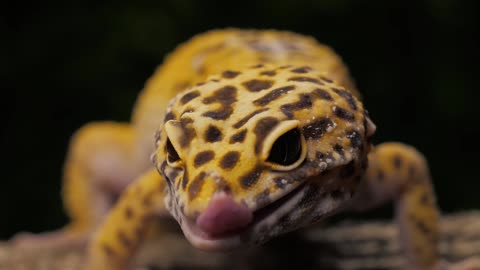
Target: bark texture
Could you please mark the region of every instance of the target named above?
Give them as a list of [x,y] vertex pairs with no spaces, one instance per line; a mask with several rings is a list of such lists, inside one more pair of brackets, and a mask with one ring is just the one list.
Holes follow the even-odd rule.
[[[226,253],[208,253],[196,250],[177,232],[172,232],[157,236],[148,240],[143,247],[132,268],[136,270],[185,269],[293,269],[337,269],[347,270],[360,269],[403,269],[404,262],[397,239],[397,231],[394,223],[388,222],[344,222],[336,226],[318,227],[282,237],[262,246]],[[476,258],[480,260],[480,212],[465,212],[442,217],[440,250],[444,258],[450,261],[460,261],[467,258]],[[74,270],[79,269],[84,259],[84,252],[80,249],[45,250],[30,252],[12,249],[6,241],[0,244],[0,269],[26,269],[39,270],[68,269]]]

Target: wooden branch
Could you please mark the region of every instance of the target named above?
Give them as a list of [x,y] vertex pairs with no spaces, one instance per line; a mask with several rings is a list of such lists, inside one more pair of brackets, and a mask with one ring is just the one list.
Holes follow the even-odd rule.
[[[404,262],[397,240],[397,230],[394,224],[387,222],[344,222],[339,225],[325,228],[317,227],[298,233],[288,235],[275,240],[263,246],[227,253],[207,253],[194,249],[176,229],[170,232],[148,240],[145,244],[135,262],[134,270],[155,269],[290,269],[338,269],[346,270],[355,269],[402,269]],[[444,258],[451,261],[458,261],[468,258],[476,258],[480,260],[480,212],[466,212],[443,217],[441,225],[442,232],[440,246],[441,253]],[[28,253],[13,249],[6,243],[0,243],[0,269],[30,269],[35,270],[78,269],[84,259],[83,251],[79,249],[45,250]]]

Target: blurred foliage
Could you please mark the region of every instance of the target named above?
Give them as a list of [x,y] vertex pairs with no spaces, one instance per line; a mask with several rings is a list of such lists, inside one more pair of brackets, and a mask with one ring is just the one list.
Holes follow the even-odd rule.
[[62,164],[70,135],[83,124],[97,120],[127,121],[136,96],[146,80],[167,53],[193,35],[210,29],[227,27],[287,29],[310,35],[335,48],[350,67],[378,129],[377,141],[400,140],[417,146],[429,159],[441,208],[448,211],[480,207],[478,164],[479,145],[478,65],[479,61],[478,22],[478,2],[450,0],[408,1],[303,0],[289,1],[274,0],[258,1],[216,1],[174,0],[154,1],[140,0],[133,2],[55,1],[19,2],[3,4],[0,10],[2,95],[1,104],[3,110],[0,143],[2,151],[0,201],[0,238],[7,238],[19,230],[40,231],[57,228],[66,222],[60,198]]

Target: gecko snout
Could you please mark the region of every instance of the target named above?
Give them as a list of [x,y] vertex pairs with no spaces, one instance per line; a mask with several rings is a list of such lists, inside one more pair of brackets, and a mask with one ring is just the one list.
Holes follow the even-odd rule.
[[214,195],[210,201],[206,209],[196,220],[196,225],[204,232],[211,236],[219,236],[227,233],[236,231],[245,227],[251,223],[253,219],[253,213],[248,207],[242,204],[235,202],[229,194],[222,192]]

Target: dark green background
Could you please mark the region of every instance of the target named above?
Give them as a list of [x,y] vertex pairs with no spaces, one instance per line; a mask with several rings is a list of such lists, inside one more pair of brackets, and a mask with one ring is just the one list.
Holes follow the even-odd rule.
[[91,4],[86,1],[68,2],[5,3],[0,9],[1,48],[0,52],[1,82],[1,133],[0,239],[4,239],[21,230],[37,232],[57,228],[66,222],[61,204],[60,191],[62,165],[70,134],[89,121],[113,119],[127,121],[137,93],[167,52],[193,35],[209,29],[233,26],[249,28],[273,28],[291,30],[310,35],[335,48],[349,66],[365,99],[365,103],[378,127],[376,141],[399,140],[417,146],[429,158],[441,208],[447,212],[480,207],[479,148],[480,144],[478,86],[479,43],[473,38],[478,35],[478,5],[476,1],[363,1],[349,0],[311,1],[202,1],[171,0],[167,1],[137,1],[133,4],[113,3]]

